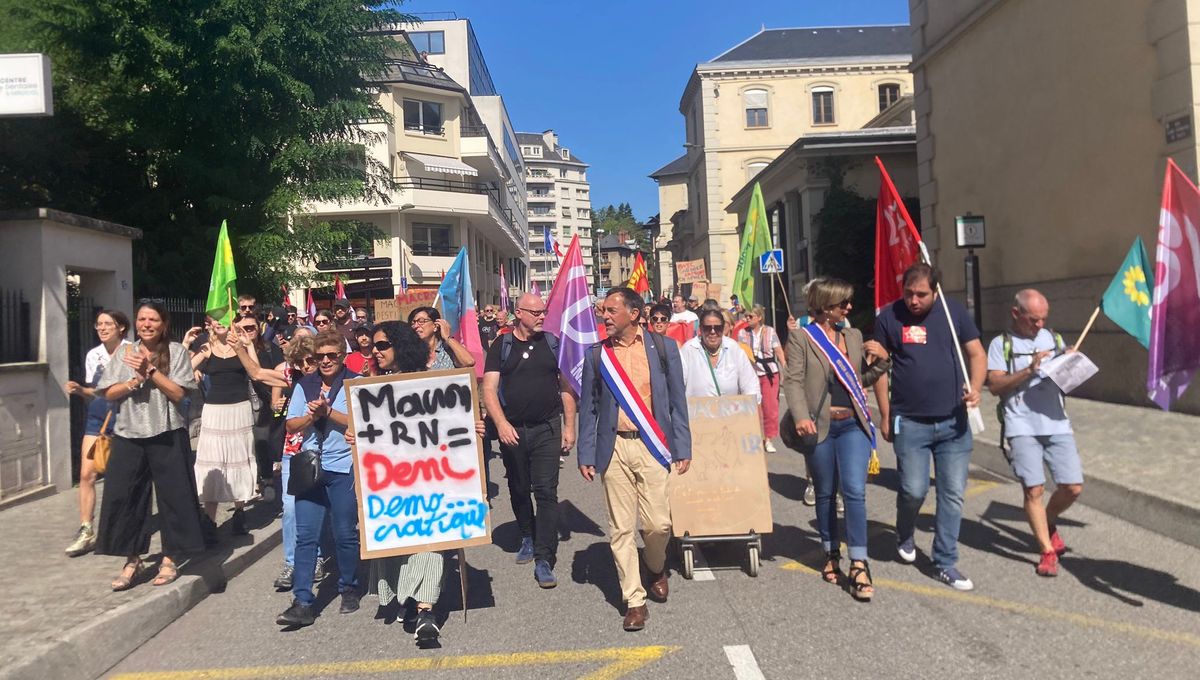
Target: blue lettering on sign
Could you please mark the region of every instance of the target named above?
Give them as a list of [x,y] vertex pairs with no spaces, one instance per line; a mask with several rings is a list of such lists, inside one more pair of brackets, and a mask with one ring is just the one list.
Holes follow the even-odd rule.
[[376,542],[414,537],[426,539],[431,543],[441,540],[468,539],[484,528],[488,510],[487,504],[474,499],[444,503],[444,493],[401,495],[385,499],[375,494],[367,495],[367,518],[373,520],[388,518],[396,521],[379,524],[372,533]]

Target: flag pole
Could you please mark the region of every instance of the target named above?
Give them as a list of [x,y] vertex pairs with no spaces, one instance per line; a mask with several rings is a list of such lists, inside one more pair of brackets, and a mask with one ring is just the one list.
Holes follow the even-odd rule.
[[786,310],[789,317],[792,316],[790,301],[789,301],[785,284],[778,272],[776,272],[775,277],[779,279],[779,286],[784,298]]
[[[964,376],[964,387],[970,391],[970,377],[955,326],[951,317],[949,307],[939,281],[937,288],[937,294],[942,306],[948,325],[959,364]],[[918,244],[925,264],[933,266],[927,249],[923,240],[919,240]],[[982,431],[982,415],[978,413],[978,407],[968,408],[969,417],[973,409],[978,419],[979,431]]]
[[1101,306],[1097,305],[1084,328],[1079,338],[1072,347],[1077,351],[1084,341],[1097,318],[1101,310]]

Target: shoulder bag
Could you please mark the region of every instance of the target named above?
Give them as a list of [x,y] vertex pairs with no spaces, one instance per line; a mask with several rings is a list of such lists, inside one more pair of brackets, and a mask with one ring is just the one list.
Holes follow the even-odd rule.
[[93,461],[93,468],[97,474],[102,474],[106,471],[107,465],[111,452],[111,441],[108,432],[108,426],[113,413],[111,408],[106,415],[98,436],[91,449],[88,453],[88,458]]
[[305,495],[318,486],[323,480],[322,457],[323,441],[325,437],[325,422],[323,418],[320,426],[313,425],[317,432],[317,449],[306,448],[293,455],[290,464],[290,474],[286,492],[296,498]]

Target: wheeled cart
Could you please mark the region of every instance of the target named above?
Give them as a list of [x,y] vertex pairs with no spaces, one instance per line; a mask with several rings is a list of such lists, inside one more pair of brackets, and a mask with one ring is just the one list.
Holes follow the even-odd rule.
[[745,543],[747,554],[747,573],[752,577],[757,577],[759,570],[761,549],[762,551],[761,535],[752,530],[746,535],[691,536],[687,531],[679,539],[683,567],[682,574],[686,579],[692,579],[694,574],[694,551],[697,544],[706,543]]

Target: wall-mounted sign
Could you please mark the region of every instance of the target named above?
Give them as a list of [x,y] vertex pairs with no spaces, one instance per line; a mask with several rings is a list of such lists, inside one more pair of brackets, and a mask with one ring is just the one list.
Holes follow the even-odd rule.
[[1168,144],[1184,140],[1192,136],[1192,127],[1190,114],[1169,120],[1165,124],[1165,131],[1166,141]]
[[49,57],[43,54],[0,54],[0,116],[48,116],[53,115],[51,72]]

